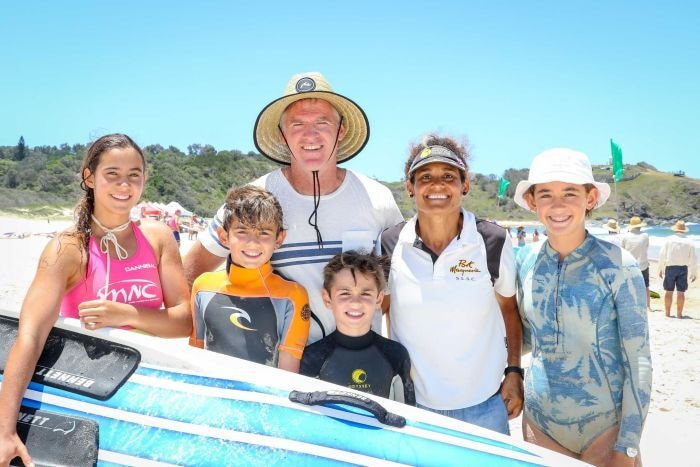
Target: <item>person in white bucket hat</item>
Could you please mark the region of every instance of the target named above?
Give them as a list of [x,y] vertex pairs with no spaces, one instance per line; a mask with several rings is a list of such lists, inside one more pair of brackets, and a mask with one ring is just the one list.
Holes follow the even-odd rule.
[[607,183],[594,181],[591,164],[587,156],[583,153],[565,148],[555,148],[540,153],[533,159],[530,169],[528,179],[518,183],[514,197],[516,204],[528,210],[532,210],[523,196],[536,184],[557,181],[580,185],[590,184],[598,190],[598,195],[594,208],[600,207],[606,202],[610,195],[610,188]]
[[[319,72],[306,72],[292,76],[281,96],[265,106],[257,118],[253,133],[255,145],[264,156],[285,166],[251,182],[276,196],[282,206],[287,234],[284,242],[274,253],[271,259],[273,268],[288,278],[304,286],[309,296],[312,311],[308,343],[312,343],[336,330],[332,312],[324,306],[321,294],[324,265],[336,254],[350,250],[372,251],[379,234],[384,230],[402,221],[403,217],[389,189],[377,182],[352,170],[340,168],[338,164],[356,156],[366,144],[370,133],[367,117],[357,103],[333,90],[326,78]],[[201,233],[185,257],[185,270],[190,283],[203,272],[214,270],[222,264],[230,251],[218,240],[217,229],[223,224],[223,205],[217,212],[208,230]],[[381,329],[381,313],[377,311],[373,324],[374,331]]]
[[590,162],[585,154],[568,149],[550,149],[534,157],[527,180],[519,183],[516,189],[515,202],[536,214],[548,232],[547,241],[522,247],[516,259],[519,310],[532,335],[532,358],[525,379],[525,404],[522,427],[525,440],[595,465],[641,465],[639,443],[650,400],[651,382],[651,364],[645,286],[638,264],[629,252],[589,234],[585,226],[586,215],[605,202],[610,192],[609,185],[594,181]]

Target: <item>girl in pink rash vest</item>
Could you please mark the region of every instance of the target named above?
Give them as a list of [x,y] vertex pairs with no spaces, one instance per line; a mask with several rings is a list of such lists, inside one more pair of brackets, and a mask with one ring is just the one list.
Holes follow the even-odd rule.
[[0,465],[6,465],[18,455],[25,465],[33,465],[29,454],[17,435],[15,427],[22,398],[49,333],[61,311],[64,316],[78,317],[88,331],[108,327],[130,327],[163,337],[185,337],[191,333],[192,325],[189,309],[189,292],[176,242],[169,228],[160,222],[143,219],[139,227],[128,219],[130,211],[140,200],[147,177],[145,159],[139,146],[128,136],[121,134],[110,134],[97,139],[87,151],[81,171],[81,187],[85,192],[76,209],[75,225],[52,238],[41,254],[35,276],[22,305],[17,338],[9,354],[0,391]]

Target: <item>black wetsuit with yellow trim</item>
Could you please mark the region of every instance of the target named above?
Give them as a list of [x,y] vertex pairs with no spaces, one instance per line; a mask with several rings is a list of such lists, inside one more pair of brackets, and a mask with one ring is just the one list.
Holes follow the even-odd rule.
[[256,269],[247,269],[232,264],[229,257],[226,270],[203,274],[194,281],[192,292],[191,305],[194,327],[190,340],[191,345],[270,366],[277,366],[279,351],[286,352],[297,359],[301,358],[308,336],[310,313],[307,293],[301,285],[287,280],[275,274],[269,262]]
[[387,398],[390,396],[390,390],[395,377],[401,378],[404,390],[404,403],[411,405],[416,405],[413,382],[410,375],[411,364],[407,350],[402,344],[385,338],[372,331],[362,336],[354,337],[345,335],[336,330],[325,338],[306,347],[300,364],[300,374],[316,378],[350,388]]

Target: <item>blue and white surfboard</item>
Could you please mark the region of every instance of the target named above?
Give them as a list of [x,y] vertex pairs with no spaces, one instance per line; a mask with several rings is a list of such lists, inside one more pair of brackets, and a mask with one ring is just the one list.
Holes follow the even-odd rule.
[[[76,332],[87,339],[96,337],[138,350],[141,360],[135,370],[113,394],[104,394],[103,401],[87,394],[104,376],[58,370],[49,364],[38,367],[43,383],[31,382],[25,396],[23,407],[97,422],[99,429],[99,447],[96,451],[98,465],[442,465],[581,465],[573,460],[503,435],[386,399],[359,393],[317,380],[188,346],[185,340],[167,340],[121,330],[85,331],[76,326],[75,320],[60,320],[56,327]],[[398,427],[381,423],[369,411],[340,403],[310,406],[289,400],[292,390],[298,394],[328,390],[330,395],[347,393],[365,399],[401,420]],[[87,360],[103,358],[105,351],[96,351],[90,342],[81,344]],[[42,417],[29,415],[27,409],[19,417],[37,425]],[[121,362],[116,360],[97,367],[104,367]]]

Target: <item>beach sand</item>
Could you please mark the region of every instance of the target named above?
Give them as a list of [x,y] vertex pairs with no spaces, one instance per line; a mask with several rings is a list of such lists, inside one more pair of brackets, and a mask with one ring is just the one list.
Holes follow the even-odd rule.
[[[700,338],[700,279],[691,284],[686,296],[685,319],[665,318],[663,311],[663,292],[655,261],[651,265],[651,289],[660,293],[662,298],[652,300],[652,313],[648,314],[652,349],[653,375],[654,380],[650,409],[642,439],[641,449],[645,466],[700,466],[700,458],[694,455],[694,444],[698,438],[697,431],[700,427]],[[0,217],[0,256],[5,267],[0,270],[0,308],[19,311],[25,294],[32,280],[41,251],[48,241],[48,234],[64,228],[71,224],[68,220],[25,219],[10,217]],[[512,435],[521,440],[520,417],[511,422]],[[184,254],[192,242],[184,237],[180,251]],[[21,235],[25,238],[6,238]],[[675,307],[670,314],[675,315]]]

